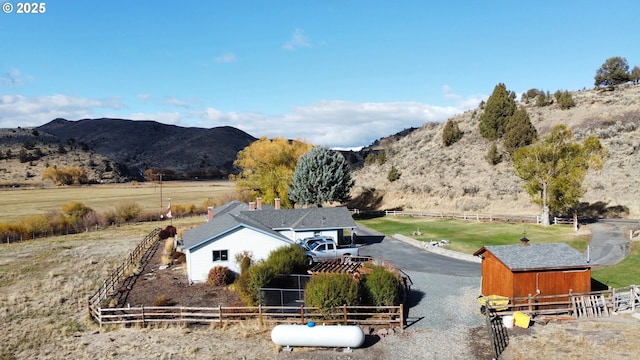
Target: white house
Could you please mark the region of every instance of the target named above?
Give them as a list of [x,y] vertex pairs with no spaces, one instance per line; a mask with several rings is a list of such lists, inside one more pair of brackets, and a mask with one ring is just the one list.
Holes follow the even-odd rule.
[[259,198],[257,204],[253,203],[247,204],[236,201],[231,202],[215,210],[210,209],[207,222],[193,229],[183,232],[182,247],[186,257],[188,278],[190,283],[206,281],[210,269],[215,266],[225,266],[236,273],[240,272],[239,264],[235,261],[237,255],[247,251],[251,252],[255,261],[266,259],[271,251],[283,246],[287,246],[302,238],[320,235],[330,236],[339,241],[344,241],[344,228],[352,231],[357,227],[346,207],[332,208],[280,209],[277,201],[275,207],[262,205]]

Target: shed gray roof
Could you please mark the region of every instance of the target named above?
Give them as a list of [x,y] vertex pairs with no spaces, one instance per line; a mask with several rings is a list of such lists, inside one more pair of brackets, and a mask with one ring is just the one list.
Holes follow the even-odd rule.
[[565,243],[551,243],[549,244],[534,244],[526,246],[520,245],[506,245],[486,246],[476,252],[475,255],[481,255],[485,250],[490,252],[512,271],[521,271],[539,269],[585,268],[595,266],[595,264],[588,262],[586,255],[582,254]]

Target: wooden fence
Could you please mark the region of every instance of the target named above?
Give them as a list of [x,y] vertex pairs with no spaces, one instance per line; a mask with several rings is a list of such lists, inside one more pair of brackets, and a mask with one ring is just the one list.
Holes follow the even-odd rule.
[[105,299],[107,299],[109,294],[113,292],[116,288],[127,276],[127,272],[138,264],[147,251],[159,238],[160,228],[157,228],[152,231],[142,240],[130,254],[128,258],[117,268],[112,273],[108,278],[104,280],[102,285],[88,300],[88,305],[89,315],[95,319],[99,314],[99,310],[101,306],[101,302]]
[[472,220],[490,222],[496,221],[507,222],[530,223],[540,224],[541,222],[540,216],[526,215],[504,215],[494,214],[472,213],[437,212],[419,211],[399,211],[395,210],[375,211],[352,209],[351,212],[355,214],[364,214],[386,216],[404,216],[425,217],[432,218]]
[[[574,293],[555,295],[543,295],[509,298],[506,305],[500,304],[499,309],[491,309],[499,316],[510,315],[517,311],[530,315],[566,315],[574,318],[583,317],[592,317],[607,316],[612,313],[616,313],[622,311],[634,311],[640,307],[640,286],[636,285],[632,285],[622,288],[612,288],[607,290],[582,293]],[[492,305],[490,299],[488,304]]]
[[403,328],[404,320],[403,305],[395,306],[349,306],[345,305],[324,313],[317,307],[294,306],[217,307],[184,307],[166,306],[118,308],[96,308],[93,316],[100,326],[111,324],[138,324],[143,326],[156,323],[195,324],[232,323],[253,320],[262,325],[289,324],[303,324],[309,321],[313,321],[323,324],[330,324],[371,326],[378,325]]
[[104,281],[102,285],[88,300],[88,308],[89,316],[101,326],[109,324],[135,324],[146,325],[155,323],[200,324],[223,323],[256,320],[261,324],[282,324],[303,323],[310,321],[327,324],[358,325],[378,325],[403,328],[405,319],[403,306],[341,306],[324,313],[315,307],[295,306],[221,307],[192,307],[162,306],[114,308],[108,307],[104,300],[113,295],[126,279],[131,277],[127,275],[131,267],[139,266],[153,245],[157,243],[161,229],[157,228],[147,235],[122,264]]

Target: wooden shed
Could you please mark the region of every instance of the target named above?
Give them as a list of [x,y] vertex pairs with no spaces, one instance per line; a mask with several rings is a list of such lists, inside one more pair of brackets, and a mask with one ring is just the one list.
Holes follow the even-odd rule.
[[550,244],[486,246],[476,251],[473,255],[482,257],[482,294],[486,296],[493,295],[498,295],[511,298],[518,297],[555,295],[568,294],[569,292],[578,293],[591,291],[591,267],[595,265],[590,263],[586,256],[564,243],[552,243]]

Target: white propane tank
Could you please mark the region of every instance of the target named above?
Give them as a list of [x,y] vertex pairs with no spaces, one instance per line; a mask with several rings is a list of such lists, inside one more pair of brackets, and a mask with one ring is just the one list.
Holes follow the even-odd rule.
[[316,326],[314,322],[310,322],[306,325],[278,325],[274,327],[271,333],[271,339],[276,345],[285,346],[337,347],[354,348],[360,347],[365,342],[365,336],[363,331],[359,326],[347,325],[343,326],[339,325],[322,325]]

